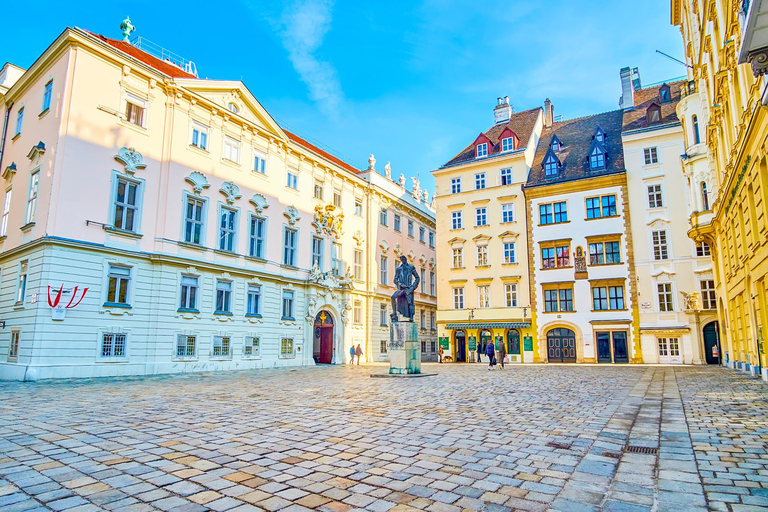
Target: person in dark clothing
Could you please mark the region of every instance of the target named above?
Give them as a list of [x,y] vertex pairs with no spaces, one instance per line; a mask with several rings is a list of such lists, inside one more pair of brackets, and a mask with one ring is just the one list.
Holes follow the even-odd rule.
[[482,363],[481,356],[483,352],[483,347],[481,342],[480,341],[477,345],[477,351],[478,363]]
[[486,354],[489,358],[489,370],[493,369],[495,356],[495,350],[494,343],[492,342],[488,342],[486,346],[486,351],[485,349]]
[[506,352],[506,348],[504,343],[501,339],[499,342],[498,355],[498,361],[502,370],[504,369],[504,360],[507,354]]

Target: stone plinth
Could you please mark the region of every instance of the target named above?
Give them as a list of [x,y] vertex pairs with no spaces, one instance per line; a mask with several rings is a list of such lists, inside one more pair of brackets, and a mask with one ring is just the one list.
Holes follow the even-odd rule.
[[421,374],[421,351],[419,346],[417,325],[413,322],[392,322],[390,329],[390,339],[388,347],[388,351],[390,359],[390,367],[389,374],[400,375]]

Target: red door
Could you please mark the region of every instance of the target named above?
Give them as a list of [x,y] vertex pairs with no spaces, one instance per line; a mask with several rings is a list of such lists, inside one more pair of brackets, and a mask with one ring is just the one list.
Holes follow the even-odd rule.
[[333,354],[333,327],[320,327],[320,350],[319,363],[324,364],[329,364],[332,362]]

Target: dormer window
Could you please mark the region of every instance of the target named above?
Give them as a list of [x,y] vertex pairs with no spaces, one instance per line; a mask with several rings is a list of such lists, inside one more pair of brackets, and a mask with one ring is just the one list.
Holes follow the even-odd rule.
[[647,115],[646,113],[647,121],[650,124],[657,123],[661,121],[661,108],[657,103],[652,103],[647,109]]
[[554,151],[556,152],[561,150],[562,148],[562,144],[558,137],[554,135],[550,143],[550,148]]
[[604,130],[600,127],[598,126],[593,136],[593,139],[602,144],[604,144],[606,139],[606,134]]
[[670,102],[671,100],[671,96],[670,89],[669,85],[665,84],[663,84],[659,89],[659,96],[662,103]]
[[589,156],[590,169],[593,170],[601,169],[605,168],[606,160],[605,156],[605,152],[599,144],[595,144]]
[[503,139],[502,138],[501,144],[502,148],[502,152],[506,152],[514,150],[514,138],[512,137],[508,137]]
[[559,169],[559,163],[554,155],[550,155],[544,162],[545,177],[553,177],[558,175]]
[[476,157],[480,158],[488,155],[488,144],[486,143],[481,143],[476,146]]

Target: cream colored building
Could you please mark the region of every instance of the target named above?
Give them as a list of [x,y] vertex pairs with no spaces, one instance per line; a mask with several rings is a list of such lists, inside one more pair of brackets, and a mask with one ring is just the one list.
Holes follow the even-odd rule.
[[481,350],[489,342],[506,344],[511,362],[532,362],[536,360],[534,343],[532,338],[527,245],[527,221],[522,186],[526,180],[543,125],[544,113],[540,107],[514,114],[507,98],[500,98],[494,110],[495,124],[441,168],[433,171],[436,183],[437,235],[437,265],[441,270],[438,283],[438,338],[454,361],[477,361],[477,347]]
[[[349,347],[361,344],[364,360],[387,359],[381,349],[389,331],[379,322],[391,292],[390,284],[379,284],[381,254],[399,250],[428,275],[435,253],[429,242],[435,219],[422,190],[409,191],[372,170],[359,170],[278,125],[241,81],[198,80],[189,61],[163,61],[129,42],[110,39],[78,29],[66,29],[26,71],[7,64],[0,73],[0,112],[5,120],[0,161],[4,191],[0,241],[0,379],[34,379],[240,369],[347,362]],[[426,315],[419,338],[431,358],[435,339],[428,319],[435,308],[435,292],[418,293],[416,322]],[[381,208],[398,208],[404,222],[413,221],[413,239],[379,224]],[[393,275],[393,257],[385,264]]]

